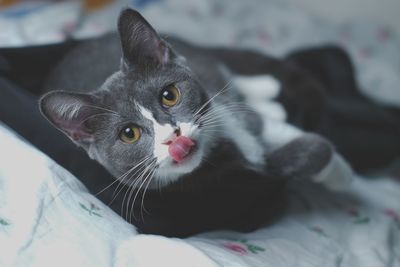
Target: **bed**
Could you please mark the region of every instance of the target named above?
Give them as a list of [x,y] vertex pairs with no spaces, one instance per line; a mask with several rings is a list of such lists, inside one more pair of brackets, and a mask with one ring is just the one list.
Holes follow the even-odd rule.
[[0,196],[0,266],[202,266],[352,266],[400,266],[400,184],[392,179],[384,178],[370,180],[356,177],[352,187],[338,193],[332,193],[317,186],[297,184],[290,194],[290,208],[282,218],[273,225],[250,233],[241,233],[226,231],[210,232],[183,239],[167,238],[160,236],[138,234],[134,228],[87,191],[80,181],[45,155],[22,140],[2,124],[0,130]]
[[[0,266],[249,266],[336,266],[363,267],[400,266],[400,183],[392,177],[376,177],[372,179],[356,176],[351,187],[338,193],[334,193],[315,185],[295,184],[290,188],[289,209],[274,225],[249,233],[222,231],[210,232],[183,239],[138,234],[134,227],[126,222],[89,192],[79,180],[48,157],[25,141],[5,125],[0,124]],[[373,24],[365,25],[347,22],[340,25],[333,25],[304,13],[294,7],[275,2],[254,1],[251,5],[244,1],[212,0],[193,2],[181,0],[167,1],[132,1],[158,30],[173,33],[203,44],[220,44],[257,49],[279,57],[298,47],[306,47],[331,42],[341,45],[349,51],[357,68],[357,77],[366,95],[387,105],[400,105],[400,94],[396,86],[400,81],[400,65],[399,44],[395,34],[388,28]],[[117,4],[82,17],[80,8],[74,3],[60,3],[52,5],[44,5],[30,9],[22,16],[6,10],[0,17],[0,28],[7,24],[9,31],[0,33],[0,45],[5,46],[58,42],[73,34],[79,38],[104,32],[112,28],[115,23],[104,18],[112,17],[120,9]],[[40,17],[60,15],[59,23],[50,25],[40,24]],[[11,30],[16,21],[24,31]]]

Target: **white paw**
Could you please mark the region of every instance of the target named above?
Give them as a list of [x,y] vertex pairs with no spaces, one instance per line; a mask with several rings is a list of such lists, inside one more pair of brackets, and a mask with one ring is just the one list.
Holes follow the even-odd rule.
[[349,187],[353,180],[354,176],[354,172],[350,166],[339,154],[335,153],[332,158],[328,164],[320,173],[313,177],[313,181],[322,183],[329,189],[337,191],[345,189]]

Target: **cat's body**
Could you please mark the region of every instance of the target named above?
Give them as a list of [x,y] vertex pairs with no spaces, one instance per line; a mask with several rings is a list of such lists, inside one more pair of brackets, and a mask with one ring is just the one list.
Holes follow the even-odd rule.
[[[41,111],[52,123],[88,152],[89,156],[102,164],[114,177],[125,185],[113,189],[124,196],[112,204],[115,210],[123,209],[127,218],[145,232],[184,236],[204,230],[223,228],[245,230],[254,229],[280,210],[286,181],[293,178],[312,178],[333,188],[347,186],[352,176],[351,169],[334,150],[333,146],[322,137],[305,133],[297,127],[315,131],[324,119],[326,94],[317,81],[308,78],[307,73],[288,62],[274,59],[249,51],[198,47],[174,38],[167,38],[167,45],[137,12],[126,9],[119,19],[119,35],[111,34],[83,43],[72,50],[53,71],[45,86],[51,90],[72,90],[60,92],[51,91],[41,99]],[[151,212],[144,215],[147,219],[141,220],[136,211],[143,211],[143,203]],[[157,189],[149,191],[144,202],[144,193],[148,189]],[[164,193],[156,191],[161,186]],[[138,197],[138,192],[143,192],[143,197]]]
[[[301,99],[296,99],[299,108],[293,113],[301,113],[306,108],[316,110],[318,105],[323,105],[323,92],[319,91],[319,87],[311,80],[299,87],[290,84],[283,87],[278,78],[288,74],[291,66],[282,67],[282,63],[271,58],[262,57],[254,52],[213,48],[196,47],[179,39],[169,37],[168,42],[175,51],[185,58],[188,66],[202,85],[206,92],[206,98],[210,99],[216,96],[213,100],[214,109],[222,111],[216,116],[220,125],[209,131],[208,135],[213,135],[213,144],[209,145],[213,152],[223,150],[217,147],[219,143],[230,142],[240,154],[242,167],[262,173],[267,169],[267,155],[278,148],[299,137],[303,134],[299,129],[286,124],[287,114],[278,98],[287,95],[304,95],[308,98],[306,103],[302,103]],[[74,92],[88,93],[104,86],[104,77],[115,76],[109,79],[108,83],[114,83],[113,79],[118,79],[121,56],[120,42],[118,34],[109,34],[93,41],[88,41],[71,51],[50,75],[46,84],[47,90],[72,88]],[[259,58],[258,62],[251,59],[253,66],[240,66],[244,62],[248,61],[251,56]],[[221,165],[223,163],[211,161],[211,164]],[[228,60],[240,56],[233,63]],[[282,92],[282,90],[298,90],[293,92]],[[303,87],[310,92],[300,91]],[[261,97],[257,103],[253,101]],[[204,167],[209,168],[206,161]],[[293,72],[293,76],[300,74]],[[312,121],[306,117],[305,121]]]

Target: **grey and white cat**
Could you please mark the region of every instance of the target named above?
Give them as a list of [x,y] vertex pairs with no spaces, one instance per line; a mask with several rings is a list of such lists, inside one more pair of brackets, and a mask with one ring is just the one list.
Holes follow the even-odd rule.
[[[285,109],[274,100],[285,90],[292,90],[268,71],[277,64],[272,60],[260,62],[259,55],[249,52],[197,47],[174,38],[162,39],[144,18],[135,10],[127,9],[121,12],[118,24],[119,35],[111,34],[79,46],[72,51],[54,71],[47,84],[50,89],[67,89],[72,91],[50,91],[40,99],[40,108],[44,116],[74,142],[85,149],[91,158],[101,163],[115,178],[132,187],[154,188],[176,182],[181,177],[186,177],[206,164],[211,156],[217,153],[220,145],[226,141],[234,148],[230,153],[239,153],[244,168],[260,173],[278,174],[282,176],[311,177],[326,184],[332,188],[347,186],[352,176],[352,169],[334,150],[330,143],[318,135],[308,134],[287,123]],[[240,69],[258,69],[250,74]],[[286,95],[302,94],[301,90]],[[253,59],[253,66],[247,63]]]

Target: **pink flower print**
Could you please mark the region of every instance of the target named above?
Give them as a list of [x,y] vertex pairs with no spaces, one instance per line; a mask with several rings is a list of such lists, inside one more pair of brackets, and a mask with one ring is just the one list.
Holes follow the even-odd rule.
[[73,33],[76,29],[77,25],[76,25],[75,21],[70,21],[66,23],[65,23],[62,30],[63,30],[64,33],[67,34]]
[[353,222],[357,224],[365,224],[370,222],[370,218],[365,216],[362,216],[359,211],[355,208],[351,207],[346,210],[349,215],[354,218],[354,220]]
[[393,209],[392,209],[389,208],[384,210],[385,215],[400,223],[400,213],[399,213]]
[[363,47],[358,50],[358,54],[361,59],[366,59],[371,57],[372,53],[372,49],[368,47]]
[[353,217],[358,217],[360,216],[358,210],[354,208],[349,208],[347,211],[348,214]]
[[268,46],[270,45],[272,41],[271,37],[268,32],[267,32],[263,30],[259,30],[257,33],[257,36],[259,40],[260,40],[263,45]]
[[241,255],[246,255],[247,253],[247,249],[240,245],[236,243],[230,242],[232,243],[227,243],[223,245],[224,247]]
[[347,28],[346,28],[339,33],[340,35],[340,39],[345,43],[347,43],[350,39],[351,41],[352,35],[351,31]]
[[389,39],[391,38],[392,34],[390,30],[391,29],[386,28],[382,28],[378,30],[377,35],[377,39],[380,43],[384,43],[385,42]]
[[337,32],[339,44],[346,45],[353,39],[354,39],[353,28],[349,23],[344,23],[343,26],[338,29],[338,34]]
[[248,242],[248,240],[244,239],[239,239],[235,240],[231,240],[229,243],[224,243],[222,246],[243,256],[244,255],[248,254],[250,252],[254,254],[257,254],[261,252],[265,251],[265,248],[259,246]]

